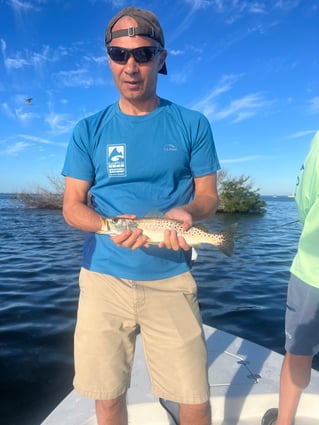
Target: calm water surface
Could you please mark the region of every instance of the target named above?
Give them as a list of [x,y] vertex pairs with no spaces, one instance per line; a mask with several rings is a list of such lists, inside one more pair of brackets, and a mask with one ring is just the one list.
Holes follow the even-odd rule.
[[[44,211],[27,208],[15,202],[7,195],[0,195],[0,346],[0,416],[2,425],[38,425],[51,410],[72,388],[73,366],[73,335],[77,305],[78,291],[77,281],[81,258],[84,234],[67,226],[64,222],[60,211]],[[284,225],[298,219],[294,201],[286,197],[267,200],[267,214],[259,217],[220,215],[206,223],[210,229],[216,231],[236,221],[238,226],[235,255],[229,259],[212,247],[201,248],[193,273],[199,287],[199,298],[204,322],[237,335],[244,337],[282,353],[284,344],[284,317],[286,293],[290,265],[296,250],[301,228],[299,224]]]

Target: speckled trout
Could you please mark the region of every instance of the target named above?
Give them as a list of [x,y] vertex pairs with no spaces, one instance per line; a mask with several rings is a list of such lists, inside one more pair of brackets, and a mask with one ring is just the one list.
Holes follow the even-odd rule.
[[182,236],[189,246],[196,247],[202,244],[209,244],[213,245],[222,251],[226,256],[232,256],[234,249],[234,236],[237,225],[237,223],[232,224],[219,233],[211,233],[202,225],[194,225],[189,230],[184,231],[181,223],[173,219],[159,218],[152,218],[132,219],[113,217],[102,217],[102,229],[96,233],[105,234],[112,236],[119,234],[126,230],[130,230],[141,229],[147,238],[147,243],[152,244],[157,244],[163,241],[164,237],[164,231],[167,229],[176,231],[178,236]]

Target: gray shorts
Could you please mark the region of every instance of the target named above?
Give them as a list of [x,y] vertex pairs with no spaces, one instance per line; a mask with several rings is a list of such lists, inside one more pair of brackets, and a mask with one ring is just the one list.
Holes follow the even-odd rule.
[[286,341],[285,348],[287,352],[296,355],[313,356],[319,352],[319,289],[304,282],[292,274],[288,286],[287,303],[285,325]]

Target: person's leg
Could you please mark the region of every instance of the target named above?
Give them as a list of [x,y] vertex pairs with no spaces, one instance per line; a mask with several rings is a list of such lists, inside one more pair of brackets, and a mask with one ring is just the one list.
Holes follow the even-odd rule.
[[98,425],[128,425],[128,420],[126,402],[126,394],[124,394],[113,400],[96,400],[96,413],[97,421]]
[[308,385],[310,381],[312,361],[312,356],[303,356],[286,353],[283,363],[281,373],[278,417],[276,423],[278,425],[292,425],[302,392]]
[[126,391],[130,384],[131,371],[133,360],[137,325],[134,318],[134,314],[130,309],[132,293],[130,282],[109,276],[87,271],[82,269],[80,279],[80,285],[81,289],[75,335],[75,372],[74,386],[76,391],[82,396],[96,400],[96,414],[99,425],[127,425]]
[[180,425],[211,425],[211,410],[209,401],[199,404],[180,404]]
[[189,273],[160,281],[144,282],[139,282],[141,298],[139,313],[143,343],[152,384],[153,393],[161,399],[168,411],[172,402],[181,406],[174,408],[173,416],[177,418],[180,424],[210,425],[210,416],[209,389],[207,363],[207,351],[196,294],[197,288],[193,278]]
[[273,408],[268,410],[263,417],[261,421],[262,425],[292,425],[303,390],[308,386],[310,380],[313,355],[319,351],[319,336],[318,332],[319,316],[319,310],[318,306],[319,296],[319,292],[318,288],[309,285],[302,281],[292,274],[288,285],[287,302],[285,321],[286,344],[285,344],[286,354],[283,361],[280,378],[279,409]]

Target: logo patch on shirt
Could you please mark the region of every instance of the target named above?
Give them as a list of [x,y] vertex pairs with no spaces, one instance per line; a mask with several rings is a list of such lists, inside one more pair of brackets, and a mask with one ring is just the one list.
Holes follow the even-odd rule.
[[126,177],[126,144],[121,145],[107,145],[107,171],[109,177]]
[[164,147],[164,151],[177,151],[177,147],[173,144],[165,144]]

